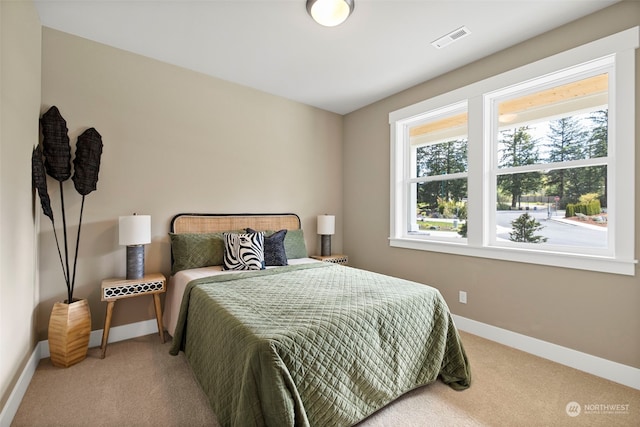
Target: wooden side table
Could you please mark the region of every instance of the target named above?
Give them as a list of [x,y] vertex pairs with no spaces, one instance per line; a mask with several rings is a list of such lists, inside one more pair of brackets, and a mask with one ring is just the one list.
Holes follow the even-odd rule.
[[101,301],[107,301],[107,307],[106,316],[101,345],[101,358],[105,357],[106,350],[113,311],[116,301],[120,299],[135,297],[143,295],[152,295],[154,300],[155,309],[159,333],[162,343],[165,343],[164,334],[164,328],[162,322],[162,314],[160,298],[160,294],[166,292],[166,280],[165,275],[158,273],[147,274],[140,279],[128,280],[119,278],[107,279],[102,281],[101,290]]
[[348,263],[348,257],[347,255],[337,254],[333,254],[335,255],[324,256],[314,255],[316,256],[311,256],[311,258],[319,260],[326,262],[329,262],[343,265],[347,265]]

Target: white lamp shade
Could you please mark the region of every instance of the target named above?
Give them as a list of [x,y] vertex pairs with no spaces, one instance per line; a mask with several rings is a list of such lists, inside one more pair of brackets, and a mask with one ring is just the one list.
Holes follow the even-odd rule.
[[133,215],[129,216],[123,216],[119,217],[119,245],[136,245],[149,244],[151,241],[150,222],[151,220],[149,215]]
[[324,235],[333,235],[335,232],[335,216],[331,215],[318,215],[317,220],[317,234]]

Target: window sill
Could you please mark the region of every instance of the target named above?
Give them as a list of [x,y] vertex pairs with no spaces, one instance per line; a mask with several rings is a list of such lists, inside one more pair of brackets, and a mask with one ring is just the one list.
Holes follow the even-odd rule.
[[636,260],[624,260],[605,257],[560,253],[556,252],[541,252],[525,249],[508,249],[493,247],[473,247],[461,242],[439,242],[427,241],[417,238],[389,238],[391,247],[428,251],[448,254],[486,258],[508,261],[591,271],[624,275],[635,276]]

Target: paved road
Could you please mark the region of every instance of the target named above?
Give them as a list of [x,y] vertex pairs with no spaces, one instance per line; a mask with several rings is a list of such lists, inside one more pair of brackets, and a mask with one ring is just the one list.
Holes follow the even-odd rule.
[[549,220],[546,210],[534,211],[497,211],[496,219],[498,231],[498,238],[509,240],[509,234],[512,230],[511,222],[524,213],[527,212],[537,220],[544,228],[540,230],[537,234],[548,238],[546,244],[601,248],[607,248],[607,228],[603,227],[591,226],[586,224],[582,225],[578,223],[564,221],[564,212],[553,213]]

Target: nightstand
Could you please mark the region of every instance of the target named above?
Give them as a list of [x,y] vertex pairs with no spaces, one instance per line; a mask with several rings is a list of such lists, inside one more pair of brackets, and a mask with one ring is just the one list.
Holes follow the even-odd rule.
[[326,256],[322,256],[314,255],[316,256],[311,256],[311,258],[318,260],[344,265],[348,265],[348,256],[346,255],[339,254],[335,254],[333,255]]
[[101,358],[105,357],[106,350],[112,315],[116,300],[146,295],[152,295],[154,300],[155,309],[159,333],[162,343],[164,343],[164,329],[162,323],[162,314],[160,298],[160,294],[166,292],[166,280],[165,275],[158,273],[147,274],[140,279],[129,280],[118,278],[102,280],[101,291],[101,301],[107,301],[107,307],[106,316],[101,345]]

